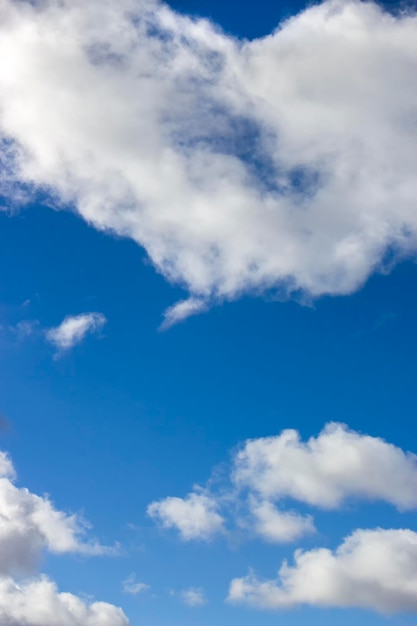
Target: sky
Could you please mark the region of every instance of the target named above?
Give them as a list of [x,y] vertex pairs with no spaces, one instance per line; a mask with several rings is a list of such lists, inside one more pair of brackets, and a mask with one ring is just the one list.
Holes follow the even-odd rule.
[[417,208],[417,88],[417,15],[412,5],[333,0],[318,4],[210,0],[159,2],[152,0],[0,0],[0,147],[0,626],[256,626],[320,624],[416,625],[417,613],[417,332]]

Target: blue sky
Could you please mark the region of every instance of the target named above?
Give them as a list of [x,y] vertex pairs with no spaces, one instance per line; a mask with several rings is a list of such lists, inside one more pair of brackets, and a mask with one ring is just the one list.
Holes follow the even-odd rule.
[[[394,19],[375,5],[332,1],[308,10],[302,4],[205,0],[170,4],[92,1],[88,12],[81,2],[39,5],[6,0],[0,3],[0,48],[13,61],[1,72],[2,194],[5,209],[0,214],[0,410],[4,418],[0,463],[0,513],[5,520],[0,539],[0,621],[15,626],[49,626],[58,614],[61,626],[172,626],[305,624],[414,624],[417,610],[417,469],[416,412],[417,337],[415,168],[417,164],[414,122],[417,93],[410,79],[417,64],[417,19],[412,12]],[[276,578],[284,560],[290,564],[288,584]],[[280,447],[289,428],[299,433],[297,441]],[[313,563],[309,571],[293,555],[297,549]],[[301,14],[268,39],[282,20]],[[82,517],[92,525],[82,534]],[[195,18],[182,21],[175,10]],[[195,16],[211,18],[215,28]]]

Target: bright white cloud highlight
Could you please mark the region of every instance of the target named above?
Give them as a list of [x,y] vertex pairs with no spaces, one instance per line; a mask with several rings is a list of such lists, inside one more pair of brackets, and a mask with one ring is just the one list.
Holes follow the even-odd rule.
[[47,340],[55,346],[58,350],[63,351],[70,349],[83,341],[87,334],[92,333],[96,333],[103,328],[106,322],[106,318],[100,313],[88,313],[82,315],[66,317],[61,324],[57,327],[49,329],[46,333]]
[[[0,0],[0,55],[9,61],[0,67],[0,121],[3,194],[22,201],[22,183],[51,191],[57,204],[72,205],[92,226],[130,237],[143,246],[157,269],[169,280],[186,286],[194,302],[216,298],[233,298],[244,292],[278,287],[284,291],[301,290],[310,295],[351,293],[388,258],[416,253],[417,243],[416,177],[417,153],[417,88],[417,18],[411,10],[394,16],[372,3],[332,0],[305,10],[267,37],[250,42],[239,42],[218,31],[209,22],[180,16],[155,0],[73,0],[32,2]],[[181,305],[169,313],[167,320],[182,318],[191,308]]]
[[2,578],[0,582],[0,623],[9,626],[61,626],[129,626],[129,622],[121,609],[110,604],[102,602],[95,602],[88,604],[73,594],[59,592],[55,584],[46,578],[42,578],[24,583],[18,584],[10,578]]
[[0,455],[0,576],[6,576],[10,574],[32,572],[39,560],[44,549],[56,554],[73,553],[92,555],[109,554],[114,553],[115,549],[105,547],[95,542],[86,543],[82,540],[86,530],[86,522],[75,515],[69,515],[56,509],[47,497],[41,497],[24,488],[18,488],[14,483],[15,472],[11,460],[3,451]]
[[190,607],[198,607],[203,606],[208,603],[205,595],[203,589],[191,587],[191,588],[184,590],[180,592],[180,596],[183,603]]
[[327,425],[317,437],[312,437],[306,442],[301,441],[299,433],[294,430],[285,430],[279,436],[248,440],[234,458],[233,480],[240,488],[249,488],[266,499],[278,500],[287,497],[316,506],[328,508],[337,508],[348,498],[357,498],[386,501],[401,509],[412,509],[417,507],[417,456],[403,451],[379,438],[358,433],[341,424],[334,423]]
[[260,581],[254,574],[231,581],[228,601],[269,609],[283,609],[302,604],[324,607],[357,607],[371,609],[380,612],[417,611],[417,533],[407,530],[357,530],[345,540],[335,552],[324,548],[304,552],[296,550],[294,566],[289,566],[285,561],[279,572],[277,580]]
[[190,493],[185,499],[174,497],[168,497],[160,501],[151,503],[148,507],[147,511],[148,515],[160,523],[166,528],[176,528],[179,532],[183,540],[187,541],[193,539],[204,540],[208,540],[217,533],[222,532],[224,520],[218,512],[218,505],[215,500],[202,493]]

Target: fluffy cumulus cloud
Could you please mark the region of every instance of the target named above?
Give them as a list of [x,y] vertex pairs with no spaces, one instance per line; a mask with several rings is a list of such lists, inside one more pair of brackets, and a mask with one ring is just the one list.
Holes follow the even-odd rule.
[[56,509],[48,498],[31,493],[28,489],[16,487],[14,483],[16,475],[11,459],[6,453],[0,451],[0,623],[9,626],[63,626],[130,626],[122,610],[110,604],[99,602],[88,604],[76,596],[69,593],[60,593],[53,582],[44,577],[18,582],[23,575],[33,574],[42,553],[48,551],[56,554],[75,553],[89,555],[114,554],[114,549],[106,548],[95,542],[86,543],[83,538],[87,524],[74,515],[69,515]]
[[348,498],[361,498],[386,501],[401,509],[412,509],[417,507],[417,456],[403,451],[399,448],[379,438],[361,434],[350,430],[342,424],[333,423],[327,425],[317,437],[312,437],[306,442],[301,441],[299,433],[294,430],[285,430],[279,436],[248,440],[234,458],[233,481],[241,487],[248,487],[260,496],[269,499],[279,499],[287,497],[313,505],[328,508],[337,508]]
[[203,308],[202,301],[235,297],[243,291],[277,288],[286,292],[301,291],[311,296],[348,293],[358,288],[370,273],[399,256],[414,254],[417,247],[416,177],[417,153],[417,91],[414,78],[417,71],[417,16],[410,11],[394,16],[369,2],[331,0],[309,8],[284,23],[270,35],[254,41],[238,41],[222,33],[208,22],[181,16],[156,0],[43,0],[39,2],[0,0],[0,55],[9,61],[0,67],[1,194],[18,203],[40,189],[60,205],[74,208],[93,226],[130,237],[143,246],[157,269],[169,280],[184,285],[193,299],[170,312],[167,323]]
[[12,578],[2,578],[0,582],[0,623],[9,626],[70,626],[129,626],[128,619],[120,608],[104,602],[95,602],[88,604],[75,595],[68,593],[60,593],[55,584],[46,578],[42,578],[21,584],[17,584]]
[[106,322],[106,318],[100,313],[93,313],[82,314],[77,316],[67,316],[59,326],[49,329],[46,333],[46,339],[60,351],[68,350],[82,342],[88,333],[95,333],[102,329]]
[[337,510],[349,499],[384,501],[402,510],[417,508],[417,456],[401,449],[381,439],[350,430],[344,424],[330,423],[318,435],[303,442],[296,430],[285,430],[277,436],[248,440],[233,453],[230,470],[225,479],[218,483],[212,481],[206,490],[193,492],[184,498],[172,497],[150,504],[147,512],[165,527],[176,528],[184,539],[206,539],[226,530],[238,529],[269,542],[284,543],[294,541],[315,531],[313,516],[288,508],[288,500],[312,507]]
[[160,501],[151,503],[148,507],[147,511],[148,515],[161,523],[166,528],[175,528],[179,531],[182,538],[187,541],[193,539],[208,540],[214,535],[222,531],[224,521],[222,517],[218,512],[218,506],[217,501],[203,493],[191,493],[186,498],[168,497]]
[[56,509],[48,498],[39,496],[24,488],[19,488],[14,484],[15,473],[11,459],[4,453],[0,453],[0,576],[18,573],[29,573],[33,571],[43,551],[47,550],[56,554],[73,553],[96,555],[113,553],[115,549],[106,547],[94,542],[85,542],[83,536],[86,530],[86,523],[76,515],[70,515]]
[[254,574],[233,580],[231,584],[228,598],[231,602],[248,604],[259,608],[282,609],[304,604],[325,607],[355,607],[371,609],[380,612],[417,611],[417,533],[410,530],[377,530],[357,530],[344,540],[335,552],[325,548],[296,552],[293,567],[284,562],[279,572],[277,580],[260,581]]

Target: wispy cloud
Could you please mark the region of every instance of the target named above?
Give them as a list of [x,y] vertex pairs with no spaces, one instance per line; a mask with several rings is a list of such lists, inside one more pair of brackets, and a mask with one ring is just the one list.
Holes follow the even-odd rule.
[[207,303],[203,300],[196,298],[188,298],[177,303],[167,309],[164,314],[164,320],[161,326],[161,330],[165,330],[189,317],[202,312],[207,309]]
[[188,606],[193,608],[203,606],[207,604],[207,599],[205,595],[204,590],[201,588],[190,587],[190,588],[180,591],[179,595],[183,603]]
[[88,313],[75,316],[67,316],[59,326],[47,330],[45,334],[47,341],[56,347],[60,352],[69,350],[83,341],[87,334],[92,333],[96,333],[102,329],[106,322],[105,316],[100,313]]
[[42,332],[40,322],[37,320],[30,320],[26,319],[20,321],[15,324],[6,324],[0,326],[0,330],[4,335],[14,339],[19,342],[23,342],[28,339],[36,337]]
[[136,595],[150,590],[150,586],[148,584],[141,582],[136,581],[136,575],[133,573],[124,580],[122,584],[123,592],[132,595]]
[[16,326],[11,329],[17,336],[21,340],[23,340],[34,335],[39,329],[39,321],[35,320],[22,320],[16,324]]

